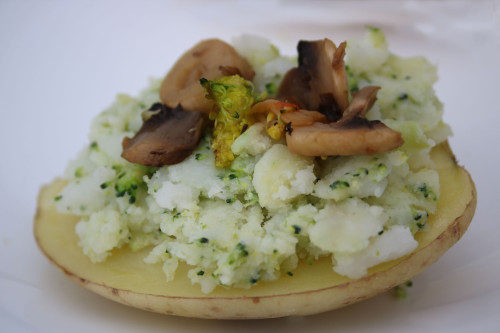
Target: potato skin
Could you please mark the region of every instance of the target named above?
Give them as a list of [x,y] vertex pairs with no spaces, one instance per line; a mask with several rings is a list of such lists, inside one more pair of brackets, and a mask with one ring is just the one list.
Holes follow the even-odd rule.
[[131,253],[125,249],[118,251],[106,263],[93,264],[81,253],[74,230],[77,217],[57,213],[51,201],[64,184],[64,180],[57,180],[41,189],[38,201],[38,207],[34,224],[34,232],[37,243],[43,254],[71,280],[98,294],[120,303],[148,311],[188,317],[223,319],[253,319],[315,314],[340,308],[366,299],[389,290],[413,277],[438,260],[440,256],[461,238],[466,231],[473,217],[477,202],[477,192],[473,181],[467,171],[458,165],[447,142],[433,149],[432,156],[440,175],[441,196],[437,214],[430,217],[428,230],[417,234],[418,247],[411,255],[372,268],[365,277],[358,279],[348,279],[333,272],[330,259],[325,258],[312,265],[301,264],[292,278],[283,276],[279,281],[263,283],[249,289],[229,289],[217,288],[212,294],[204,295],[197,286],[192,286],[181,270],[172,282],[165,284],[160,265],[147,265],[142,262],[143,253]]

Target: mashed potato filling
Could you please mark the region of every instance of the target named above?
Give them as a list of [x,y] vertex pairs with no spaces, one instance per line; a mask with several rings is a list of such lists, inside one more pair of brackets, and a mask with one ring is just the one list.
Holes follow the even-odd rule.
[[255,166],[253,176],[253,185],[258,195],[260,205],[270,210],[279,210],[283,205],[292,201],[302,195],[307,195],[312,193],[316,177],[313,171],[314,165],[314,159],[292,154],[285,145],[279,144],[275,144],[261,157]]
[[[166,283],[174,278],[179,261],[192,266],[187,276],[207,294],[218,286],[247,288],[261,281],[276,280],[282,273],[292,276],[299,260],[311,261],[322,256],[331,256],[334,271],[352,278],[362,277],[371,266],[409,254],[418,246],[413,235],[426,227],[428,216],[435,212],[439,195],[439,179],[429,155],[430,149],[446,139],[451,131],[442,121],[442,107],[432,87],[437,77],[435,68],[424,58],[402,58],[390,53],[384,35],[378,29],[370,29],[366,37],[348,42],[346,63],[351,94],[367,85],[381,86],[378,100],[366,116],[371,120],[377,120],[402,133],[405,143],[398,149],[373,156],[357,156],[314,158],[291,154],[284,140],[271,139],[262,123],[257,122],[236,139],[230,148],[235,157],[229,168],[216,168],[210,143],[211,135],[207,132],[194,152],[181,163],[157,168],[140,168],[120,158],[122,137],[135,135],[141,125],[141,113],[158,100],[161,81],[156,80],[137,98],[121,94],[114,103],[95,118],[91,129],[90,142],[68,166],[66,173],[68,184],[53,201],[59,211],[82,217],[76,228],[83,252],[94,262],[105,261],[113,249],[126,247],[133,251],[150,248],[144,262],[163,266]],[[294,58],[284,56],[268,41],[259,37],[243,36],[232,44],[249,61],[257,73],[254,83],[256,92],[272,95],[286,71],[297,64]]]

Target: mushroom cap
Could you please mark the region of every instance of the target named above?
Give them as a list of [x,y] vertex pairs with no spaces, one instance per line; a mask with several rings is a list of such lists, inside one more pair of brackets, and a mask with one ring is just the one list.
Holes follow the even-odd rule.
[[[326,38],[322,40],[312,41],[300,41],[297,46],[299,59],[298,67],[291,70],[286,74],[277,93],[278,99],[287,101],[299,104],[301,108],[312,110],[318,110],[324,106],[325,101],[334,102],[336,107],[341,111],[345,110],[349,104],[347,75],[343,59],[345,54],[346,42],[342,42],[338,47],[329,39]],[[324,98],[327,95],[333,97],[329,99]]]
[[206,117],[203,112],[189,111],[184,111],[179,107],[175,109],[171,109],[162,104],[160,112],[145,120],[141,128],[133,138],[125,137],[122,142],[123,151],[121,156],[130,162],[150,166],[158,166],[175,164],[182,161],[191,154],[198,144],[206,122]]
[[208,113],[212,108],[214,102],[204,97],[206,94],[199,82],[201,78],[213,80],[225,76],[233,74],[238,74],[244,78],[251,81],[255,74],[252,68],[246,59],[239,55],[232,46],[218,39],[208,39],[200,42],[181,56],[174,65],[163,80],[160,91],[160,98],[162,102],[172,108],[174,108],[179,105],[185,110],[193,110],[202,111]]
[[337,155],[341,156],[356,155],[371,155],[391,150],[403,145],[403,141],[401,133],[393,130],[379,121],[371,121],[361,118],[355,118],[351,121],[338,126],[334,123],[315,123],[310,126],[292,128],[292,131],[287,133],[286,138],[287,144],[291,152],[299,155],[308,156],[326,156]]

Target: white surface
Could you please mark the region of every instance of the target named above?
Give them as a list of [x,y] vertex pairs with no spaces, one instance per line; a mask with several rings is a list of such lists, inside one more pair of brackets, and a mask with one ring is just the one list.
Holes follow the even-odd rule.
[[[180,1],[176,4],[160,1],[94,1],[81,3],[66,1],[0,1],[0,101],[2,150],[0,200],[2,213],[0,239],[0,332],[195,332],[254,332],[365,332],[500,332],[500,237],[498,212],[500,120],[498,104],[500,68],[500,5],[492,1],[422,1],[402,2],[358,1],[354,2],[296,1],[281,2],[269,0],[265,2]],[[254,321],[249,322],[192,320],[144,312],[113,303],[83,289],[69,281],[39,253],[32,235],[32,222],[39,187],[61,174],[66,164],[86,142],[91,118],[109,105],[118,91],[135,94],[145,86],[149,77],[162,76],[177,57],[201,38],[216,36],[227,40],[244,32],[266,35],[288,54],[294,53],[297,40],[330,37],[337,43],[351,36],[361,36],[366,23],[383,28],[394,52],[405,55],[424,55],[439,65],[440,80],[436,88],[445,106],[445,119],[455,131],[451,144],[459,160],[471,173],[478,187],[479,201],[476,215],[465,237],[435,264],[415,279],[408,300],[397,301],[387,294],[338,311],[310,317]]]

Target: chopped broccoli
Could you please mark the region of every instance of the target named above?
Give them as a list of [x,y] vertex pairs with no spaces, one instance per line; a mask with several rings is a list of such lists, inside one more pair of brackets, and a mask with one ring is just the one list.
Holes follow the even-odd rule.
[[94,141],[89,145],[89,149],[92,150],[98,150],[98,143]]
[[132,164],[132,167],[128,168],[120,173],[117,180],[115,184],[116,195],[119,197],[129,194],[129,203],[135,203],[137,190],[140,186],[146,185],[143,179],[145,175],[151,176],[154,172],[154,168],[141,165],[137,164]]
[[212,148],[214,152],[216,166],[224,168],[229,167],[234,159],[234,156],[231,150],[231,146],[235,139],[254,123],[250,114],[250,109],[254,101],[252,83],[237,75],[223,77],[214,81],[203,78],[199,81],[208,94],[207,98],[214,100],[217,105],[210,114],[210,118],[215,121],[212,144]]
[[384,34],[381,29],[375,27],[369,26],[367,26],[368,30],[369,28],[368,37],[372,42],[374,47],[376,48],[380,48],[387,47],[387,43],[386,38]]
[[357,92],[359,89],[359,84],[358,80],[355,76],[351,69],[348,65],[345,66],[348,79],[349,91],[353,94]]
[[399,285],[394,288],[394,290],[396,297],[397,298],[402,300],[407,298],[408,295],[407,288],[409,288],[413,286],[413,283],[410,279],[403,284]]
[[233,265],[237,260],[241,260],[249,256],[249,253],[247,249],[245,244],[243,242],[239,242],[235,247],[233,251],[230,254],[228,258],[228,263],[229,265]]
[[100,187],[103,189],[107,188],[113,185],[116,192],[117,197],[129,196],[129,201],[131,204],[135,203],[138,189],[146,186],[143,179],[145,175],[150,176],[156,171],[156,168],[135,164],[126,164],[128,165],[113,166],[117,173],[116,177],[108,182],[102,183]]
[[275,95],[278,89],[278,85],[274,82],[270,82],[265,85],[266,92],[270,95]]
[[337,180],[328,186],[333,190],[338,189],[340,189],[349,188],[350,186],[349,182]]

